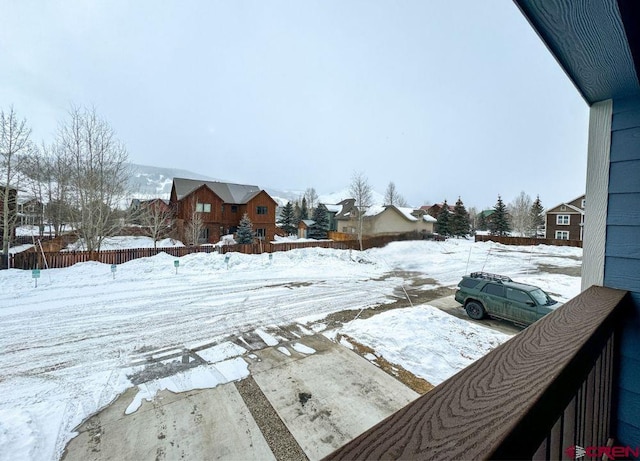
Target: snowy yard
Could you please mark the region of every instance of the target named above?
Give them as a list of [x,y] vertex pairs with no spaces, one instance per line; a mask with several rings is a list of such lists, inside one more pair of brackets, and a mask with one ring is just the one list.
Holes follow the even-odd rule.
[[[4,351],[0,369],[0,459],[58,459],[75,426],[133,385],[130,377],[144,370],[140,358],[216,344],[204,352],[209,362],[221,361],[219,377],[202,381],[195,367],[179,391],[198,386],[210,386],[242,376],[247,372],[241,357],[245,350],[228,341],[229,336],[251,333],[268,345],[276,346],[283,338],[277,334],[280,327],[295,324],[308,333],[321,332],[334,339],[341,332],[370,347],[384,357],[436,385],[510,337],[490,329],[458,319],[428,305],[389,310],[371,318],[351,321],[335,332],[322,323],[326,315],[345,310],[358,310],[398,301],[398,288],[404,284],[410,290],[430,290],[440,287],[455,287],[463,273],[479,270],[506,274],[518,281],[538,285],[563,302],[579,293],[582,249],[565,247],[514,247],[452,239],[445,242],[395,242],[383,248],[363,252],[314,248],[259,255],[232,254],[227,262],[224,255],[197,253],[180,258],[176,274],[175,258],[164,254],[119,265],[114,276],[107,265],[89,262],[64,269],[43,270],[36,289],[30,271],[0,270],[0,350]],[[166,385],[158,380],[141,387],[138,401]],[[401,275],[417,274],[430,282],[418,287]]]

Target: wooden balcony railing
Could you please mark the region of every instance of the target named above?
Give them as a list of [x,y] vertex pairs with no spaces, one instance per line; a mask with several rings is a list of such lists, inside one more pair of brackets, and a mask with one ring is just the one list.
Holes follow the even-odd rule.
[[554,312],[546,316],[465,369],[328,456],[327,459],[567,459],[565,450],[570,447],[604,446],[612,435],[611,428],[616,362],[616,332],[620,316],[627,301],[627,292],[601,287],[591,287]]

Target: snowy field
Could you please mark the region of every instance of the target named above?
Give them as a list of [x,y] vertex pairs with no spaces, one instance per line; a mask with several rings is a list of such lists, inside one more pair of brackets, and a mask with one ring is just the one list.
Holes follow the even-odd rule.
[[[396,301],[399,286],[405,285],[413,290],[455,286],[465,272],[480,270],[505,274],[521,282],[536,284],[563,302],[579,294],[580,278],[545,270],[549,268],[575,269],[581,266],[582,249],[565,247],[514,247],[452,239],[445,242],[395,242],[383,248],[363,252],[314,248],[259,255],[230,254],[229,260],[218,254],[191,254],[180,258],[176,274],[175,258],[164,254],[119,265],[114,275],[108,265],[88,261],[65,269],[43,270],[36,289],[30,271],[0,270],[0,349],[4,354],[0,367],[0,459],[58,460],[76,425],[134,385],[129,377],[144,368],[140,363],[141,357],[217,344],[199,353],[213,365],[194,368],[174,379],[159,379],[139,386],[139,394],[129,410],[134,411],[142,398],[151,398],[158,388],[185,389],[211,386],[247,375],[247,368],[241,356],[246,350],[228,341],[229,336],[250,332],[272,347],[285,340],[277,334],[277,327],[296,324],[309,333],[321,331],[330,338],[342,333],[374,349],[378,354],[436,385],[504,341],[508,336],[451,316],[427,305],[391,310],[372,317],[347,323],[338,331],[327,331],[322,318],[333,312],[362,309]],[[411,286],[402,274],[412,273],[433,281],[421,287]]]

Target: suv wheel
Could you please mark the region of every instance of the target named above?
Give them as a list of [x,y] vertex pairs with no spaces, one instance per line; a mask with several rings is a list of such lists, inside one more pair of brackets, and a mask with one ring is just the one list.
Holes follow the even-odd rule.
[[479,320],[485,317],[485,310],[483,306],[479,303],[475,301],[470,301],[465,305],[465,309],[469,317],[475,320]]

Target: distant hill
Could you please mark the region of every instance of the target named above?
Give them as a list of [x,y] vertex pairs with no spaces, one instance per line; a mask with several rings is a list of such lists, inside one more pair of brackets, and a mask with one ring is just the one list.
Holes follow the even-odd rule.
[[130,169],[132,174],[129,183],[132,196],[136,198],[159,198],[168,199],[171,192],[172,182],[174,177],[190,178],[211,181],[223,181],[221,180],[185,170],[159,167],[136,164],[130,164]]
[[[142,199],[159,198],[168,199],[171,192],[172,182],[174,177],[197,179],[208,181],[235,182],[227,179],[215,178],[185,170],[172,168],[167,168],[136,164],[131,163],[130,168],[132,174],[130,179],[131,197]],[[283,207],[289,201],[294,201],[303,195],[305,191],[275,189],[264,184],[255,184],[265,190]],[[319,202],[335,204],[350,196],[348,187],[340,191],[328,194],[319,193]],[[373,205],[381,205],[384,200],[383,194],[372,191]]]

